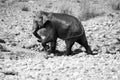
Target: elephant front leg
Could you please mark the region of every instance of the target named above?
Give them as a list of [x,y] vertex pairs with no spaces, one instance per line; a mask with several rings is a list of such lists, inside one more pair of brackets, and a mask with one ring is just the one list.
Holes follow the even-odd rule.
[[55,53],[56,47],[56,40],[51,42],[50,50],[47,52],[54,53]]

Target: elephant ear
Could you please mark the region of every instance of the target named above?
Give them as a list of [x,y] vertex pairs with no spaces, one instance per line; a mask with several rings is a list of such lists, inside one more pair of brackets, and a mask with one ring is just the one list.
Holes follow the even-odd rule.
[[48,20],[43,24],[43,28],[51,27],[52,29],[53,26],[51,21],[49,20]]

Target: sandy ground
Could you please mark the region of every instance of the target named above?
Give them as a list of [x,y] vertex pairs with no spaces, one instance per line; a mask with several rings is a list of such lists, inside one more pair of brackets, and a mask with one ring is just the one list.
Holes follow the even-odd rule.
[[[22,2],[22,0],[15,1],[13,0],[9,0],[4,3],[0,3],[0,58],[0,80],[120,80],[120,15],[119,11],[113,10],[111,9],[109,1],[104,2],[104,0],[95,0],[90,2],[90,3],[85,4],[85,3],[82,5],[83,0],[65,0],[67,1],[60,0],[62,1],[54,0],[36,0],[34,1],[30,0],[26,0]],[[36,38],[33,36],[32,32],[33,26],[32,28],[32,23],[34,12],[34,11],[38,11],[40,10],[56,12],[62,12],[70,14],[75,16],[80,19],[84,20],[85,21],[81,21],[85,29],[85,30],[89,44],[91,47],[94,53],[99,53],[96,55],[87,55],[86,56],[85,49],[78,44],[76,42],[72,49],[75,52],[77,52],[77,54],[69,56],[60,55],[58,56],[52,54],[48,56],[46,52],[41,51],[42,48],[41,43],[37,42]],[[58,39],[57,44],[57,50],[61,51],[65,51],[65,46],[66,48],[64,41]],[[88,10],[92,13],[89,20],[89,16],[86,18],[83,17],[86,12],[84,12]],[[85,6],[83,5],[87,5],[89,4],[89,9]],[[85,7],[81,9],[81,5]],[[95,11],[94,13],[92,12]]]

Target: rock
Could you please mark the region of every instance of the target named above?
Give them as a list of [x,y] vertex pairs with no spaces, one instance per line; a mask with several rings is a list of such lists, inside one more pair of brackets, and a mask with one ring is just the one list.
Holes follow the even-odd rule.
[[0,43],[7,43],[2,39],[0,39]]

